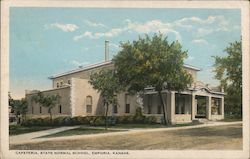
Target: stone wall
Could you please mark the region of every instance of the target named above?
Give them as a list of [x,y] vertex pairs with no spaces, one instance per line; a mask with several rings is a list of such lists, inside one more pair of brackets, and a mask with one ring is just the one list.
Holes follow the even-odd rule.
[[[67,116],[71,115],[70,98],[70,87],[62,87],[64,88],[60,88],[51,90],[42,91],[42,92],[45,96],[50,95],[54,95],[58,94],[61,98],[60,99],[60,103],[53,108],[52,110],[52,114],[56,116]],[[37,103],[31,99],[35,95],[37,95],[37,92],[29,92],[31,93],[27,93],[26,96],[28,104],[28,110],[27,115],[33,117],[37,116],[40,117],[44,116],[44,117],[49,115],[48,110],[47,108],[43,107],[38,103]],[[59,107],[61,104],[61,113],[59,113]],[[40,111],[40,106],[41,108],[41,114]],[[32,110],[33,108],[33,112],[32,114]]]

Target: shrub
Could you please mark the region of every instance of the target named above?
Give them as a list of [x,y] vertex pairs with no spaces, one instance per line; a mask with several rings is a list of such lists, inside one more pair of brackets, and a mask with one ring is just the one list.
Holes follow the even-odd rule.
[[146,123],[146,117],[144,116],[134,116],[133,121],[133,123]]
[[[64,126],[83,125],[100,126],[104,126],[105,124],[105,116],[88,116],[84,117],[78,116],[76,117],[70,118],[72,117],[60,117],[54,118],[52,124],[49,117],[45,118],[34,118],[28,119],[21,124],[24,126]],[[135,114],[137,115],[119,116],[114,116],[116,117],[109,116],[108,119],[108,124],[109,126],[117,124],[153,124],[157,123],[156,121],[156,117],[152,116],[144,116],[138,111],[139,112]]]
[[90,121],[90,125],[93,126],[104,126],[105,124],[105,117],[103,116],[95,116],[97,117],[92,117],[92,119]]
[[58,117],[54,119],[53,120],[53,125],[57,126],[61,126],[64,125],[64,117]]
[[78,117],[73,117],[72,120],[72,124],[77,125],[89,125],[89,118],[87,117],[76,116]]
[[68,126],[73,125],[72,118],[70,117],[64,117],[63,120],[63,125],[67,125]]
[[157,120],[155,116],[147,116],[145,119],[145,123],[150,124],[157,124]]

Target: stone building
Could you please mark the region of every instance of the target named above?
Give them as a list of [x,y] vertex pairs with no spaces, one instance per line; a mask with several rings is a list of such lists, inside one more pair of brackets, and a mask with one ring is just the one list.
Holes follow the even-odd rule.
[[[112,61],[108,61],[107,46],[106,48],[105,61],[85,67],[80,67],[74,70],[49,77],[52,81],[52,89],[48,90],[42,91],[45,95],[57,94],[61,96],[59,104],[51,110],[54,116],[87,116],[104,115],[105,109],[102,103],[102,98],[98,92],[92,88],[88,81],[91,73],[99,71],[102,69],[112,69],[114,65]],[[172,124],[179,123],[186,123],[196,119],[203,118],[210,120],[224,119],[224,91],[214,87],[214,89],[197,80],[197,72],[201,70],[191,65],[185,65],[183,66],[193,77],[193,83],[190,88],[182,92],[163,90],[163,95],[166,107],[167,120]],[[125,92],[117,94],[118,104],[111,106],[108,115],[118,116],[121,115],[134,115],[136,108],[140,106],[137,101],[138,99],[136,95],[131,95]],[[157,93],[153,88],[145,88],[146,92],[143,96],[143,114],[149,116],[156,116],[159,122],[160,122],[163,116],[162,110]],[[28,115],[32,117],[42,117],[48,115],[48,110],[31,100],[32,96],[38,93],[36,90],[30,91],[26,90],[26,97],[28,101]]]

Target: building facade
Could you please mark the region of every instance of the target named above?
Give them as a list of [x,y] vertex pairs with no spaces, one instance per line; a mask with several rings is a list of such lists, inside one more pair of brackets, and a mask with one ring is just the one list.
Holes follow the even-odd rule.
[[[73,117],[78,116],[87,116],[104,115],[105,109],[102,103],[102,98],[98,92],[92,88],[88,81],[91,73],[97,72],[103,69],[113,69],[114,66],[111,60],[85,67],[79,67],[78,69],[53,76],[49,77],[52,81],[52,89],[41,92],[45,95],[57,94],[61,96],[59,104],[52,109],[52,114],[56,116],[69,116]],[[182,66],[193,76],[193,83],[190,88],[182,92],[163,90],[163,96],[166,107],[165,112],[166,113],[168,122],[173,124],[190,122],[198,118],[205,118],[209,120],[218,120],[224,118],[224,95],[223,90],[219,90],[218,88],[212,88],[197,80],[197,72],[201,70],[197,68],[189,65]],[[134,115],[137,107],[142,107],[143,114],[147,116],[155,116],[158,120],[160,122],[163,116],[162,108],[159,101],[159,97],[156,91],[152,88],[146,88],[145,94],[143,96],[143,105],[138,104],[138,97],[135,95],[131,95],[126,92],[124,92],[117,94],[118,104],[110,106],[108,115],[118,116],[121,115]],[[39,91],[35,90],[30,91],[26,90],[26,98],[28,102],[28,115],[31,117],[39,117],[48,116],[48,109],[41,106],[33,101],[32,100],[32,96],[36,95]]]

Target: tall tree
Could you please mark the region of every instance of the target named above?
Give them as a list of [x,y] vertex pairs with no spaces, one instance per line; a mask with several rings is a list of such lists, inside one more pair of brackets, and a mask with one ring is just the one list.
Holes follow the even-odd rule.
[[119,81],[123,86],[128,88],[128,91],[133,93],[138,92],[143,92],[146,87],[151,86],[155,88],[158,93],[160,101],[162,106],[165,124],[167,124],[166,116],[165,112],[166,108],[163,98],[162,94],[162,90],[165,89],[179,91],[186,89],[188,85],[192,83],[192,76],[183,68],[184,60],[187,56],[187,51],[182,51],[182,47],[178,41],[175,41],[171,43],[168,42],[167,37],[164,37],[162,33],[156,34],[151,38],[146,34],[144,38],[140,37],[137,41],[121,43],[122,50],[113,58]]
[[224,89],[226,94],[225,99],[225,113],[228,114],[232,114],[236,116],[241,117],[242,115],[242,42],[240,41],[236,41],[234,42],[229,44],[229,46],[223,51],[227,53],[227,56],[221,57],[217,56],[213,57],[215,58],[215,62],[214,66],[215,68],[214,72],[216,73],[215,78],[219,80],[221,85]]
[[38,94],[34,96],[33,96],[32,100],[33,100],[37,103],[42,104],[40,105],[46,108],[48,108],[48,112],[50,115],[50,120],[52,124],[52,110],[58,103],[59,105],[60,97],[61,99],[60,95],[56,94],[58,95],[47,95],[45,96],[42,92],[38,92]]
[[27,100],[24,98],[20,100],[14,100],[10,95],[9,93],[9,104],[11,107],[11,108],[14,112],[18,124],[20,123],[20,119],[19,115],[21,115],[23,120],[27,119],[26,118],[26,114],[28,110],[28,107]]
[[117,98],[116,94],[120,92],[122,89],[121,85],[120,85],[117,77],[114,70],[102,70],[99,72],[91,74],[89,82],[93,87],[95,89],[99,92],[103,99],[103,105],[106,109],[105,114],[105,129],[107,129],[108,125],[108,119],[107,121],[108,115],[108,113],[109,105],[113,104],[117,104]]

